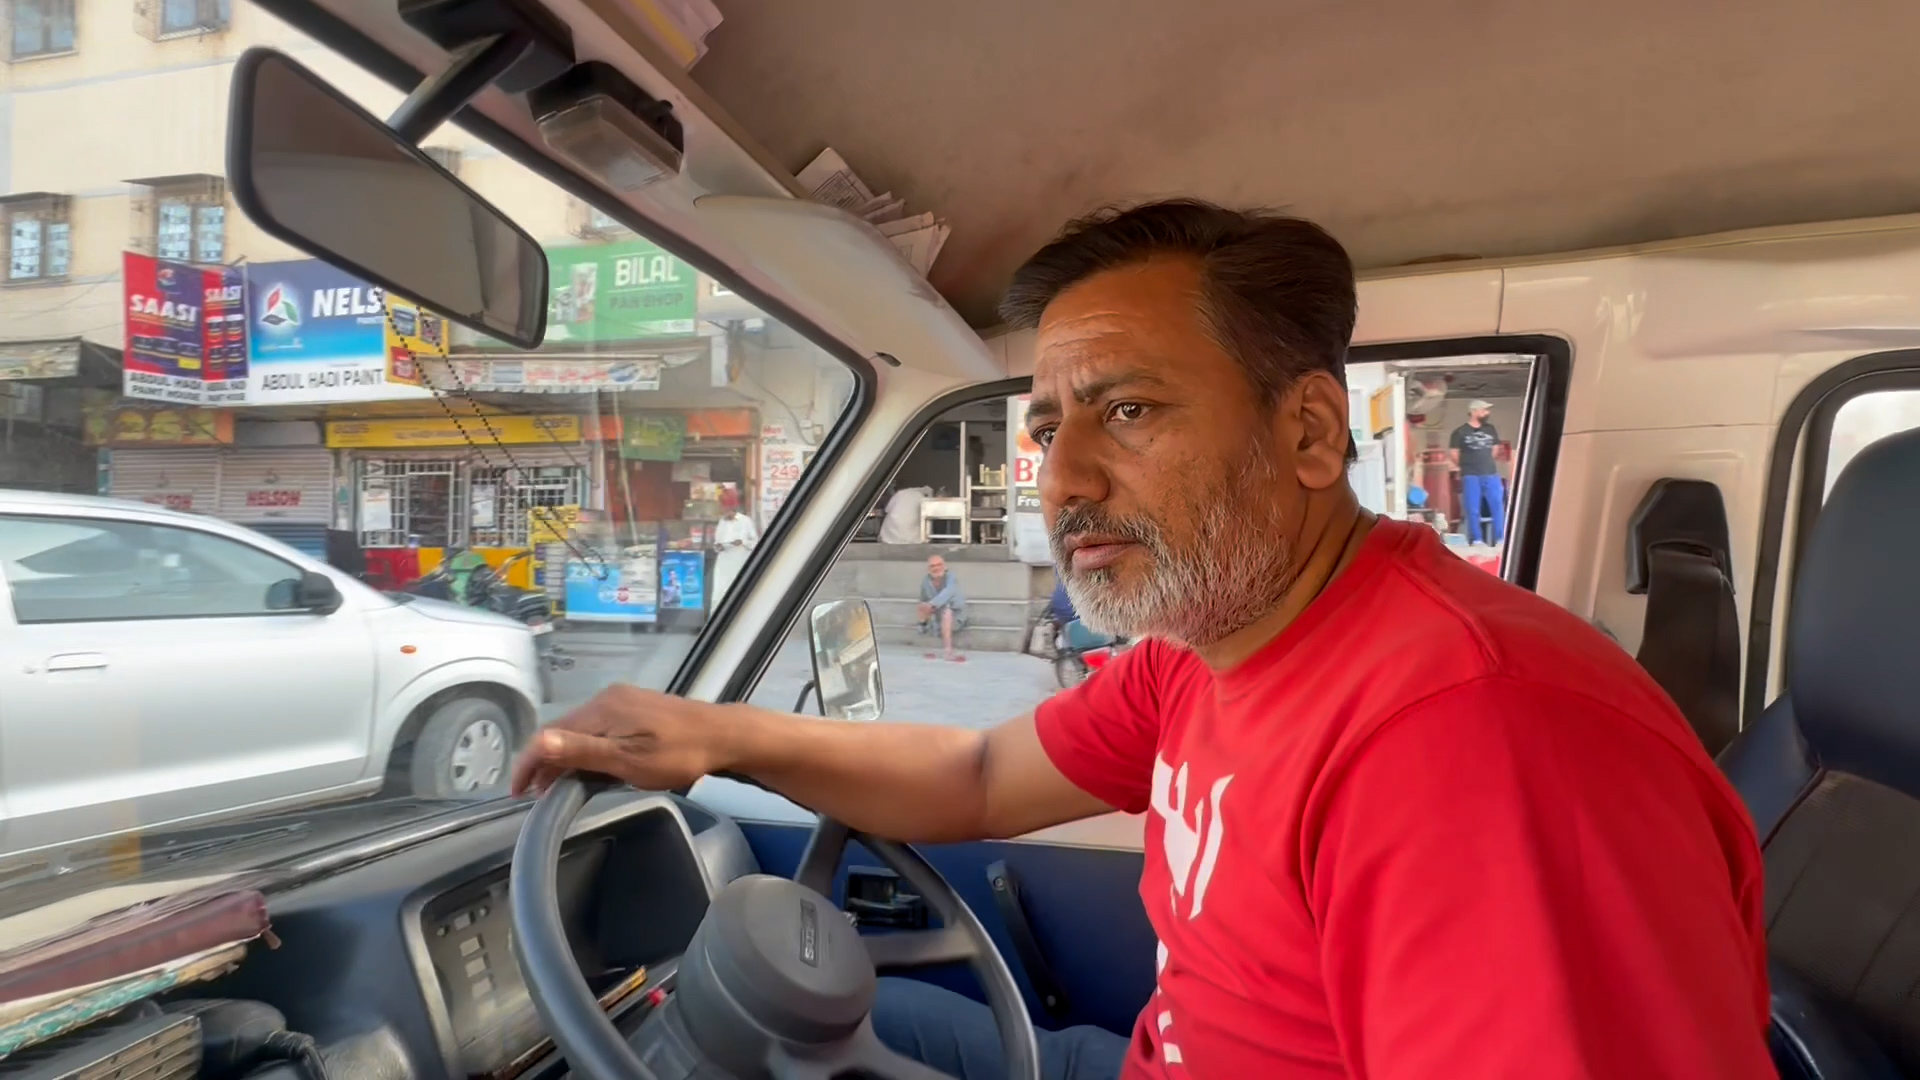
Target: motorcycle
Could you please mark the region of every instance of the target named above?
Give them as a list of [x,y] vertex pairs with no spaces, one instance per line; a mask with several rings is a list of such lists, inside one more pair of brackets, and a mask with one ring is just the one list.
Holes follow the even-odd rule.
[[404,593],[449,601],[494,612],[527,624],[535,636],[537,651],[548,670],[572,670],[576,661],[554,642],[553,600],[542,590],[520,588],[507,582],[509,571],[522,560],[531,558],[531,552],[519,552],[495,568],[474,552],[455,549],[434,570],[399,590]]
[[1130,641],[1122,637],[1098,634],[1076,619],[1056,626],[1053,651],[1056,680],[1062,689],[1069,689],[1082,683],[1093,673],[1131,645]]

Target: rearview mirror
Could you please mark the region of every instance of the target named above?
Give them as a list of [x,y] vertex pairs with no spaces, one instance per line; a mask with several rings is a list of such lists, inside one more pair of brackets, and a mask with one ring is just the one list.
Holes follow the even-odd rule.
[[863,600],[851,599],[821,603],[813,608],[810,618],[810,636],[815,680],[823,714],[829,718],[857,721],[876,721],[883,713],[884,699],[876,639],[870,610]]
[[236,202],[264,231],[341,269],[476,330],[523,348],[537,348],[545,334],[549,264],[539,244],[498,210],[375,117],[290,58],[270,49],[252,48],[238,60],[233,79],[226,171]]

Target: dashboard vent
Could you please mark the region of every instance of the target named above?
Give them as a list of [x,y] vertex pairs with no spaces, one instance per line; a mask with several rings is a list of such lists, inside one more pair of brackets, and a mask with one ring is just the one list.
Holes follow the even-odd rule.
[[137,1006],[118,1017],[99,1022],[78,1031],[16,1052],[6,1060],[8,1080],[192,1080],[198,1073],[202,1057],[200,1019],[191,1015],[161,1015],[149,1005]]

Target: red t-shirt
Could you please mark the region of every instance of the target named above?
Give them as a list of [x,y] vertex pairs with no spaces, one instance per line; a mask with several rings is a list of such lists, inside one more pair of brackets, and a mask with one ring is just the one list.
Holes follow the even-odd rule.
[[1380,521],[1345,571],[1283,633],[1234,670],[1215,676],[1190,652],[1149,640],[1037,711],[1038,734],[1051,760],[1072,782],[1121,810],[1148,814],[1141,895],[1160,942],[1157,990],[1135,1028],[1126,1079],[1347,1077],[1392,1080],[1657,1077],[1771,1080],[1760,855],[1750,818],[1669,699],[1624,651],[1568,612],[1459,560],[1424,526]]

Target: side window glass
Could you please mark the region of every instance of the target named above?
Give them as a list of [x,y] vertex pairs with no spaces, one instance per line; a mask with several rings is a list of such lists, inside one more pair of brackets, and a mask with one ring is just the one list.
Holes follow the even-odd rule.
[[[1055,572],[1036,484],[1042,452],[1026,435],[1025,395],[963,405],[935,419],[921,436],[810,601],[865,599],[872,611],[885,680],[887,720],[986,727],[1029,710],[1064,687],[1074,685],[1125,646],[1080,625]],[[1499,355],[1350,363],[1350,416],[1358,457],[1348,474],[1362,504],[1382,516],[1430,524],[1455,552],[1491,573],[1501,573],[1508,527],[1519,517],[1515,491],[1535,361],[1529,356]],[[753,703],[793,711],[812,673],[803,621],[755,690]],[[817,713],[818,700],[809,694],[799,711]]]
[[0,568],[10,587],[17,621],[23,624],[273,614],[269,593],[276,584],[300,578],[302,570],[257,548],[195,530],[123,521],[72,518],[0,517]]
[[[1045,617],[1055,581],[1035,485],[1041,451],[1024,435],[1025,395],[997,398],[958,407],[937,418],[922,434],[809,602],[862,598],[870,605],[885,678],[887,719],[956,726],[990,726],[1032,708],[1059,689]],[[804,619],[758,684],[751,701],[766,707],[792,711],[812,673]],[[817,715],[819,702],[810,694],[799,711]]]
[[1491,356],[1420,359],[1349,364],[1350,421],[1359,455],[1349,477],[1362,505],[1390,518],[1424,522],[1436,529],[1459,556],[1495,574],[1502,573],[1508,527],[1518,518],[1515,489],[1534,362],[1529,356]]
[[1859,452],[1880,439],[1920,426],[1920,389],[1890,389],[1867,392],[1846,400],[1835,413],[1828,442],[1824,485],[1821,495],[1823,501],[1846,466]]

